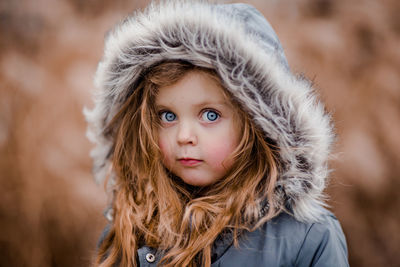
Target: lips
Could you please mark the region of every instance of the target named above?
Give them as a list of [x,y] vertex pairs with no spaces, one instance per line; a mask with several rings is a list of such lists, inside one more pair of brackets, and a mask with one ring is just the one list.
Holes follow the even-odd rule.
[[177,160],[184,166],[196,166],[200,164],[201,164],[202,160],[191,158],[181,158]]

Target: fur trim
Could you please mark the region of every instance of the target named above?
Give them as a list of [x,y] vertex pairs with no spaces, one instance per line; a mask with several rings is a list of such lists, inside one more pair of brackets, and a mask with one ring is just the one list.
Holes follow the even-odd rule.
[[245,4],[217,5],[209,4],[202,1],[174,1],[152,4],[142,12],[133,14],[117,26],[106,38],[104,57],[99,64],[95,79],[97,90],[94,110],[84,110],[89,125],[88,138],[97,144],[91,155],[94,160],[94,172],[97,181],[102,181],[110,164],[110,152],[112,141],[104,135],[103,130],[122,105],[129,93],[130,85],[134,84],[145,69],[163,60],[170,59],[181,59],[203,67],[214,68],[222,78],[225,86],[251,116],[253,120],[280,148],[280,160],[284,168],[278,182],[281,194],[277,194],[278,198],[285,199],[287,206],[293,211],[295,218],[301,221],[316,221],[320,216],[323,203],[323,192],[328,174],[327,161],[333,139],[332,127],[330,117],[326,114],[323,106],[317,99],[309,82],[292,74],[290,71],[278,38],[265,18],[254,8]]

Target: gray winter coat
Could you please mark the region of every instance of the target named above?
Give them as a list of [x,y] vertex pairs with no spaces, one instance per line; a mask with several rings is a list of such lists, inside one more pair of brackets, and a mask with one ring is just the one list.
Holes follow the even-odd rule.
[[[344,235],[337,220],[323,208],[323,195],[328,175],[327,161],[334,137],[330,116],[325,112],[323,104],[318,100],[310,83],[291,72],[278,38],[269,23],[254,7],[244,4],[213,5],[203,1],[172,0],[150,5],[146,10],[128,17],[107,35],[103,59],[99,64],[95,78],[97,90],[94,110],[84,110],[89,125],[88,136],[96,145],[91,154],[94,160],[94,173],[97,181],[102,181],[111,165],[113,137],[103,131],[133,91],[141,75],[154,65],[166,60],[183,60],[198,66],[214,69],[221,78],[223,84],[243,110],[247,112],[254,123],[263,131],[270,144],[276,145],[279,149],[278,159],[281,171],[272,197],[291,211],[292,215],[282,214],[254,232],[241,234],[239,248],[230,245],[230,238],[222,238],[221,244],[216,246],[213,266],[347,266],[347,253]],[[157,261],[160,255],[156,253],[154,260],[148,247],[139,248],[139,260],[142,266],[149,264],[146,258]]]
[[[212,267],[241,267],[246,266],[250,267],[269,266],[312,266],[341,267],[348,266],[346,241],[339,223],[335,216],[330,212],[325,210],[322,221],[317,223],[303,223],[296,220],[290,215],[283,213],[278,216],[253,232],[245,232],[240,235],[238,248],[234,246],[230,235],[223,236],[216,241],[213,247],[212,256]],[[143,246],[137,250],[139,267],[145,267],[156,266],[162,257],[162,253],[153,248]],[[99,241],[99,246],[108,231],[107,227]]]

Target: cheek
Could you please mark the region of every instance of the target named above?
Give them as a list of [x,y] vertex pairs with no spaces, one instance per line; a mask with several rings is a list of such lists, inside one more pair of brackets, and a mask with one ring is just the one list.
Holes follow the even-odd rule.
[[167,140],[162,138],[161,139],[160,137],[158,142],[161,152],[162,156],[164,157],[169,154],[169,145]]
[[169,138],[167,138],[167,136],[160,134],[159,137],[158,144],[160,148],[161,154],[164,164],[169,165],[170,160],[172,152],[171,144]]
[[231,155],[235,148],[235,143],[230,140],[220,140],[212,142],[209,142],[207,146],[207,151],[209,164],[212,164],[216,169],[221,170],[229,169],[229,168],[232,164],[232,162],[228,161],[226,161],[227,157]]
[[231,159],[228,162],[228,158],[237,147],[239,143],[239,138],[238,134],[239,130],[231,120],[230,124],[226,124],[216,132],[207,138],[207,155],[209,162],[216,170],[221,171],[225,171],[231,167],[233,163]]

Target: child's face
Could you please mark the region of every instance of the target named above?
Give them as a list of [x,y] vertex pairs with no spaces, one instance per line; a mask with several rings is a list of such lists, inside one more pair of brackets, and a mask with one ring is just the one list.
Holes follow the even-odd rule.
[[232,160],[228,160],[228,156],[238,147],[240,128],[235,111],[224,95],[221,87],[210,77],[200,71],[191,71],[175,84],[160,88],[156,100],[157,111],[160,117],[161,125],[159,132],[159,144],[163,158],[164,165],[173,173],[179,177],[187,184],[198,186],[204,186],[212,184],[225,175],[232,165]]

